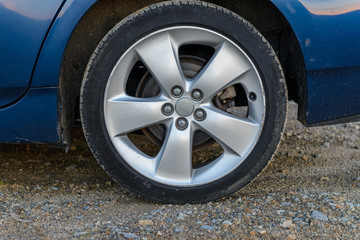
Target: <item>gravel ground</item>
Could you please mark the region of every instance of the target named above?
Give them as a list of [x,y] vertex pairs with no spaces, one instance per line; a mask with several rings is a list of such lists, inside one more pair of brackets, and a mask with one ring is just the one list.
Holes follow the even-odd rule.
[[278,153],[268,168],[251,184],[229,197],[219,201],[195,205],[166,205],[153,203],[138,197],[112,181],[99,166],[89,151],[79,130],[70,153],[66,154],[61,150],[42,145],[0,145],[0,240],[11,239],[167,239],[232,239],[236,238],[249,239],[360,239],[360,123],[343,124],[334,126],[311,128],[305,128],[295,120],[295,107],[292,103],[286,133]]

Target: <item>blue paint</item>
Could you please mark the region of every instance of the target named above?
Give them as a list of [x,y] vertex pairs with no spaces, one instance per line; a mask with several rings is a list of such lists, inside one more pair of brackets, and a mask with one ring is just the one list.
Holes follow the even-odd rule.
[[54,16],[62,2],[58,0],[34,0],[30,1],[22,0],[0,0],[0,77],[0,107],[8,104],[16,100],[23,95],[28,87],[35,62],[43,40]]
[[308,90],[307,103],[308,108],[304,116],[307,124],[313,124],[342,118],[360,114],[360,77],[359,73],[360,59],[360,1],[348,0],[336,1],[338,0],[271,0],[281,11],[287,19],[294,31],[299,41],[302,50],[307,71]]
[[329,119],[337,119],[343,117],[348,117],[360,113],[360,86],[359,82],[360,74],[360,66],[356,67],[350,67],[338,69],[328,69],[312,71],[308,71],[309,101],[311,103],[308,107],[308,112],[307,121],[311,123],[316,122],[326,121]]
[[30,89],[22,99],[10,107],[6,108],[0,110],[0,142],[16,142],[20,143],[33,142],[52,142],[54,143],[59,142],[59,137],[57,131],[57,88],[42,88],[38,89]]
[[63,54],[64,50],[65,52],[66,45],[70,37],[78,22],[86,12],[97,0],[88,0],[84,1],[68,0],[64,5],[49,34],[39,58],[32,82],[32,87],[51,86],[57,86]]

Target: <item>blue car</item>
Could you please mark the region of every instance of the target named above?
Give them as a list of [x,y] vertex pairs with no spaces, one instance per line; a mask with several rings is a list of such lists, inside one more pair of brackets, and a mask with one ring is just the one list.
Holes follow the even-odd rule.
[[0,142],[15,143],[42,143],[59,144],[66,148],[72,143],[72,128],[79,118],[89,147],[100,164],[114,180],[140,195],[155,201],[173,203],[204,202],[224,197],[240,189],[254,179],[270,161],[281,139],[286,119],[288,100],[298,103],[298,120],[306,126],[315,126],[360,120],[360,0],[239,0],[175,1],[161,2],[153,0],[136,1],[114,0],[39,0],[35,1],[15,0],[0,0]]

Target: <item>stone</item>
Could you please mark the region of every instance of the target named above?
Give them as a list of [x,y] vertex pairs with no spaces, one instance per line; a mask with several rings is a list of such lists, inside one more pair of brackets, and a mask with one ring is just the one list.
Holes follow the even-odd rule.
[[180,233],[184,231],[182,228],[174,228],[173,230],[175,231],[173,232]]
[[180,220],[184,220],[186,215],[182,213],[179,213],[177,219]]
[[135,235],[137,234],[129,233],[124,233],[122,234],[124,238],[129,239],[139,239],[139,236]]
[[298,237],[294,234],[289,234],[291,235],[287,235],[289,236],[285,239],[290,240],[296,240],[297,238]]
[[232,224],[232,222],[228,220],[226,220],[221,224],[226,228],[227,228],[231,226]]
[[252,236],[256,236],[256,231],[251,231],[249,234]]
[[311,215],[310,217],[313,219],[319,220],[322,221],[328,221],[328,217],[324,214],[318,211],[314,210]]
[[281,225],[281,227],[286,228],[284,229],[289,229],[290,228],[295,227],[295,226],[292,221],[293,220],[288,220],[284,221]]
[[73,165],[69,165],[71,166],[66,167],[65,171],[75,171],[76,170],[76,166],[74,163]]
[[201,225],[201,228],[207,231],[211,231],[216,229],[216,226],[203,225],[202,227]]
[[266,235],[267,232],[265,230],[261,230],[260,229],[259,234],[264,235]]
[[140,220],[139,219],[138,224],[142,226],[147,226],[152,225],[155,223],[151,220],[150,220],[144,219],[146,220]]

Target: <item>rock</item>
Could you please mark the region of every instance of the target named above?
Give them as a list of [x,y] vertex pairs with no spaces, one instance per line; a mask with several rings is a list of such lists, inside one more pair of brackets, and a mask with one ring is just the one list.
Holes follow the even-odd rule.
[[329,142],[325,142],[321,145],[327,148],[329,148],[330,147],[330,143]]
[[179,213],[177,219],[180,220],[184,220],[186,215],[182,213]]
[[281,225],[281,227],[286,228],[284,229],[289,229],[290,228],[295,227],[295,226],[292,221],[293,220],[288,220],[284,221]]
[[267,232],[265,230],[261,230],[260,229],[259,234],[264,235],[266,235]]
[[74,235],[76,237],[80,237],[80,236],[88,234],[88,232],[75,232]]
[[310,217],[313,219],[319,220],[322,221],[328,221],[328,217],[322,213],[318,211],[314,210],[316,211],[313,211]]
[[60,190],[58,188],[53,186],[54,187],[50,187],[49,186],[48,191],[55,191]]
[[221,224],[226,228],[227,228],[231,226],[232,224],[232,222],[227,220],[226,220]]
[[160,214],[162,211],[162,209],[157,209],[150,212],[152,213],[150,214],[155,215]]
[[249,234],[252,236],[256,236],[256,231],[251,231]]
[[205,225],[201,226],[201,228],[207,231],[211,231],[216,229],[218,227],[214,226]]
[[297,238],[298,237],[294,234],[289,234],[291,235],[287,235],[289,236],[285,239],[290,240],[296,240]]
[[129,239],[139,239],[140,237],[135,234],[131,233],[124,233],[122,234],[124,238]]
[[65,171],[75,171],[76,170],[76,166],[77,165],[73,164],[71,165],[67,167],[66,167]]
[[354,219],[353,215],[352,217],[343,217],[342,216],[341,221],[346,222],[348,222]]
[[183,232],[184,231],[183,228],[174,228],[173,231],[177,233]]
[[294,218],[293,221],[298,225],[303,225],[301,226],[309,225],[309,223],[304,220],[306,219],[298,218]]
[[151,220],[150,220],[144,219],[146,220],[140,220],[139,219],[138,224],[142,226],[147,226],[152,225],[155,223]]

